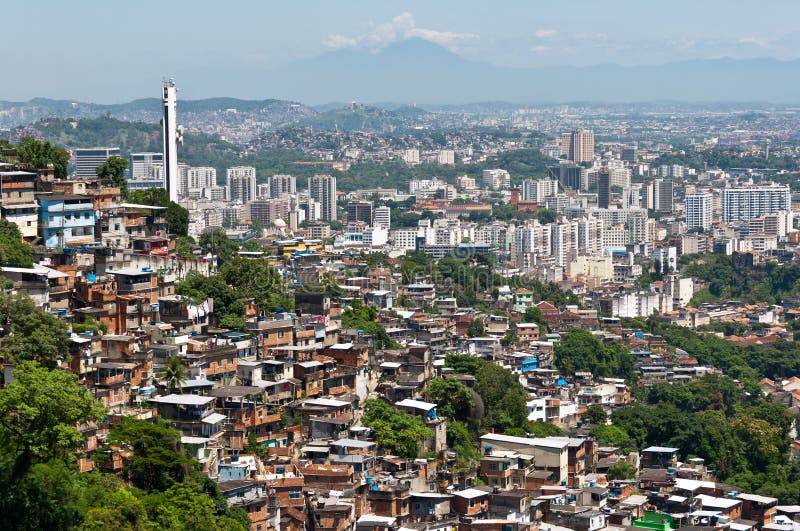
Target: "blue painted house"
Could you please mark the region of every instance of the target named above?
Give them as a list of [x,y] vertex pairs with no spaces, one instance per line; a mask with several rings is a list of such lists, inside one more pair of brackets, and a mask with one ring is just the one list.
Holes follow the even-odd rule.
[[52,194],[46,193],[36,195],[39,206],[39,229],[46,246],[50,248],[62,247],[95,241],[95,228],[96,218],[93,204],[90,196],[67,194]]

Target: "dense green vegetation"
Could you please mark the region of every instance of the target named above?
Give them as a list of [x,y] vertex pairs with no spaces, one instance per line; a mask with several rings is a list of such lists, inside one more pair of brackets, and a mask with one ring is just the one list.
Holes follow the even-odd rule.
[[[14,381],[0,390],[0,460],[0,521],[4,529],[119,529],[123,530],[170,529],[245,530],[249,528],[249,520],[244,510],[229,508],[214,482],[196,472],[199,465],[186,454],[180,442],[180,434],[172,429],[143,421],[129,419],[113,430],[109,440],[114,444],[130,444],[136,452],[125,468],[126,481],[114,475],[100,472],[79,473],[76,458],[85,438],[79,427],[102,420],[105,411],[87,388],[78,384],[76,376],[58,369],[50,370],[30,360],[18,364],[14,372]],[[96,454],[101,464],[106,458],[102,447]]]
[[375,348],[398,348],[400,345],[389,337],[385,329],[380,324],[375,321],[377,314],[376,308],[372,306],[366,306],[357,300],[353,300],[350,307],[345,310],[342,315],[342,327],[361,330],[365,333],[373,336],[375,343]]
[[774,262],[768,262],[762,265],[748,266],[737,266],[731,256],[718,254],[706,254],[702,255],[683,255],[680,260],[684,275],[702,279],[707,285],[707,295],[702,293],[695,297],[694,302],[708,302],[712,300],[727,299],[741,300],[745,302],[766,302],[771,304],[778,303],[785,297],[795,295],[800,289],[800,267],[794,264],[780,265]]
[[262,312],[270,312],[278,309],[289,310],[294,309],[294,299],[285,291],[282,277],[278,271],[263,260],[254,260],[236,257],[224,263],[217,273],[207,277],[195,272],[190,272],[185,279],[176,284],[176,293],[185,296],[198,303],[210,296],[214,301],[214,312],[222,327],[243,331],[247,330],[246,322],[244,318],[245,308],[244,299],[252,299]]
[[383,401],[374,399],[370,399],[365,402],[362,420],[363,424],[372,429],[374,437],[378,445],[382,448],[390,450],[399,456],[413,459],[419,457],[421,442],[430,437],[432,432],[420,417],[406,413]]
[[115,156],[110,158],[96,168],[96,173],[99,178],[109,180],[112,186],[121,188],[119,189],[123,198],[128,196],[127,181],[124,175],[128,164],[127,159]]
[[21,234],[17,225],[5,219],[0,219],[0,266],[9,267],[31,267],[33,263],[31,249],[29,245],[23,241]]
[[0,352],[7,363],[17,363],[23,361],[36,361],[50,368],[54,368],[62,361],[69,359],[69,342],[67,324],[56,316],[37,307],[33,301],[26,294],[11,295],[0,291],[0,322],[3,328],[3,335]]
[[587,330],[575,328],[562,337],[561,341],[557,344],[554,350],[554,365],[562,374],[570,376],[577,372],[586,371],[590,372],[596,377],[612,377],[629,379],[634,376],[635,357],[622,344],[615,342],[603,344],[597,337]]
[[785,406],[767,401],[754,394],[747,393],[728,376],[709,375],[686,384],[658,384],[644,394],[644,403],[615,411],[611,417],[613,428],[619,429],[640,449],[652,445],[679,447],[681,458],[697,456],[706,460],[707,466],[715,471],[718,480],[732,483],[750,492],[779,497],[782,503],[796,503],[800,498],[800,466],[796,463],[789,463],[787,455],[790,432],[795,420]]
[[30,137],[23,137],[16,146],[17,157],[20,162],[33,169],[44,169],[52,165],[55,171],[56,178],[66,178],[69,158],[69,153],[53,144],[62,145],[57,142],[51,143],[47,141],[39,141]]
[[133,203],[153,206],[164,207],[163,215],[166,221],[168,231],[173,235],[186,237],[188,232],[189,216],[188,210],[174,202],[169,200],[168,192],[164,189],[160,188],[152,188],[143,190],[136,190],[129,195],[128,199]]

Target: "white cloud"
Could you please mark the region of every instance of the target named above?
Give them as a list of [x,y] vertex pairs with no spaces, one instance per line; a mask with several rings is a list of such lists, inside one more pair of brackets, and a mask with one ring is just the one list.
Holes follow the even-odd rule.
[[476,39],[480,38],[476,34],[445,31],[417,27],[413,15],[409,12],[405,12],[395,17],[391,21],[372,26],[369,32],[354,37],[332,34],[322,43],[328,48],[334,49],[349,48],[364,48],[372,50],[376,50],[394,42],[411,38],[419,38],[443,45],[451,44],[459,41]]
[[559,31],[554,29],[539,29],[534,32],[535,37],[539,39],[550,39],[555,37],[559,35]]
[[765,48],[770,45],[766,42],[762,40],[753,37],[743,37],[738,40],[738,43],[742,44],[751,45],[761,48]]
[[542,45],[536,45],[532,47],[531,46],[530,51],[536,54],[540,54],[544,53],[548,51],[549,47]]

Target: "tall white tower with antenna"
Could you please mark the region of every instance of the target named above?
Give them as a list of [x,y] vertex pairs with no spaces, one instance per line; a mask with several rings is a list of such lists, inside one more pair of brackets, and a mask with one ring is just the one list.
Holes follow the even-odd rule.
[[176,117],[177,89],[173,79],[163,82],[163,110],[162,127],[163,149],[163,161],[165,173],[165,185],[171,201],[178,201],[178,172],[177,153],[178,129],[176,125]]

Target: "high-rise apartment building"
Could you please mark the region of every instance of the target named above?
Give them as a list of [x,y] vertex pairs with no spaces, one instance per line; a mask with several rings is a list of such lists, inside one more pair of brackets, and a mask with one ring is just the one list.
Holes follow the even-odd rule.
[[390,207],[386,206],[381,206],[376,208],[375,207],[374,218],[374,226],[389,229],[391,224],[391,211]]
[[609,208],[611,201],[611,187],[609,169],[607,168],[601,168],[598,174],[598,208]]
[[361,221],[371,226],[373,223],[373,203],[370,201],[349,201],[347,204],[347,221],[350,222]]
[[654,199],[654,209],[662,213],[671,213],[673,209],[673,181],[669,179],[657,179],[653,181]]
[[249,209],[250,219],[259,221],[265,227],[269,226],[278,219],[285,221],[288,219],[290,210],[290,202],[288,198],[282,198],[278,199],[260,199],[249,202]]
[[96,169],[110,158],[115,156],[120,157],[120,147],[95,147],[93,148],[77,148],[74,150],[75,164],[75,171],[74,176],[77,178],[97,178]]
[[187,172],[188,189],[193,190],[211,188],[217,185],[217,176],[216,169],[212,167],[188,167]]
[[705,193],[700,194],[690,194],[686,196],[685,201],[686,224],[688,230],[699,229],[706,231],[711,228],[713,221],[713,198],[711,194]]
[[746,186],[723,189],[722,206],[723,222],[732,222],[750,219],[772,213],[791,209],[791,194],[789,185],[768,184],[770,185]]
[[289,194],[296,194],[296,179],[294,176],[286,174],[277,174],[268,178],[268,182],[270,187],[270,197],[275,198],[279,198]]
[[228,201],[238,201],[245,203],[256,199],[256,171],[254,167],[239,166],[226,169],[226,175],[227,197]]
[[330,175],[315,175],[309,178],[308,187],[309,198],[320,205],[320,219],[326,221],[334,221],[337,219],[336,202],[336,178]]
[[440,150],[438,154],[438,164],[443,165],[453,165],[455,162],[455,154],[453,150]]
[[411,165],[415,165],[420,163],[420,155],[418,149],[406,149],[403,154],[403,159],[405,163]]
[[[567,156],[569,160],[577,163],[584,162],[591,162],[594,158],[594,135],[592,131],[586,130],[578,130],[569,133],[569,139]],[[566,137],[562,135],[562,143]]]
[[525,179],[522,184],[522,191],[521,196],[523,201],[529,201],[544,202],[545,198],[558,194],[558,181],[553,179]]

